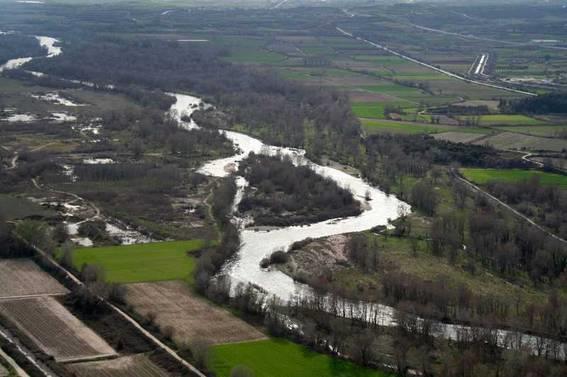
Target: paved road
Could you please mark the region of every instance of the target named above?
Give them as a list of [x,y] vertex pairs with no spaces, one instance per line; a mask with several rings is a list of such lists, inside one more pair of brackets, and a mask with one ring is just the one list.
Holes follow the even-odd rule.
[[335,29],[345,36],[352,38],[371,45],[401,58],[420,65],[448,76],[468,83],[502,90],[524,95],[533,96],[538,96],[535,93],[524,91],[482,81],[472,80],[457,74],[437,67],[413,58],[398,52],[387,47],[360,37],[356,37],[351,33],[339,27]]

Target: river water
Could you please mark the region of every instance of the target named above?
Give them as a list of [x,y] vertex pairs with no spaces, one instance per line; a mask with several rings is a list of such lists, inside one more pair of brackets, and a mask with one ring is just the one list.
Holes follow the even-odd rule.
[[[229,277],[233,286],[239,283],[252,284],[285,302],[294,297],[309,297],[312,291],[310,287],[295,281],[287,275],[276,269],[262,269],[259,262],[276,250],[288,250],[293,243],[308,238],[317,238],[340,234],[364,231],[380,225],[387,225],[389,221],[399,217],[399,213],[411,210],[410,206],[392,195],[388,195],[359,178],[330,167],[314,164],[305,157],[305,150],[267,145],[253,137],[233,131],[220,131],[236,145],[237,153],[231,157],[210,161],[200,168],[200,172],[206,175],[217,177],[225,177],[236,171],[239,162],[247,157],[250,153],[289,156],[296,165],[307,165],[319,174],[332,179],[341,187],[349,189],[357,199],[363,203],[364,211],[358,216],[329,220],[304,226],[293,226],[267,230],[252,230],[241,227],[241,248],[232,261],[225,266],[222,273]],[[567,346],[551,340],[514,331],[500,330],[492,331],[500,347],[515,349],[523,348],[534,354],[542,354],[553,345],[555,354],[548,356],[565,360]],[[343,310],[343,315],[368,320],[383,326],[396,326],[396,309],[378,303],[360,302],[341,300],[340,306]],[[170,115],[178,121],[181,127],[188,129],[199,127],[194,121],[181,121],[182,116],[190,117],[193,112],[204,105],[199,98],[183,94],[169,93],[178,100],[170,109]],[[465,333],[477,333],[480,328],[460,325],[448,324],[437,322],[434,326],[433,335],[458,341]],[[248,183],[243,177],[236,176],[238,190],[235,200],[235,209]],[[369,192],[371,201],[364,199]],[[331,306],[330,297],[326,305]],[[418,324],[423,319],[417,318]]]
[[[233,156],[208,162],[199,171],[204,174],[216,177],[225,177],[237,170],[238,163],[252,153],[274,155],[289,156],[296,165],[307,165],[319,174],[333,179],[339,186],[349,189],[357,199],[363,202],[364,211],[358,216],[329,220],[304,226],[292,226],[263,231],[241,228],[242,247],[231,262],[225,266],[223,273],[230,277],[233,286],[239,283],[251,283],[268,293],[286,301],[295,296],[309,296],[312,291],[308,286],[297,282],[278,270],[260,268],[260,261],[274,251],[282,249],[286,250],[296,241],[367,230],[379,225],[387,225],[390,220],[396,219],[401,211],[407,212],[411,209],[409,205],[392,196],[368,184],[360,178],[352,176],[334,168],[314,164],[305,157],[305,151],[299,149],[267,145],[253,137],[233,131],[221,131],[233,143],[237,151]],[[342,300],[341,305],[344,309],[345,316],[351,316],[373,321],[384,326],[396,326],[396,312],[394,308],[375,303],[357,302]],[[169,111],[170,116],[177,120],[181,128],[190,129],[199,127],[190,117],[195,110],[206,106],[200,98],[184,94],[168,93],[177,99]],[[496,330],[495,332],[500,346],[515,349],[523,347],[535,354],[541,353],[543,346],[553,343],[546,339],[512,331]],[[460,333],[479,329],[466,326],[437,323],[434,335],[451,339],[458,339]],[[37,40],[47,51],[47,59],[59,55],[62,51],[60,47],[54,45],[60,42],[54,38],[37,36]],[[31,60],[31,58],[13,59],[0,67],[0,71],[16,68]],[[238,191],[235,199],[234,208],[238,205],[247,183],[243,177],[236,177]],[[558,353],[552,357],[565,359],[566,345],[561,343]],[[365,201],[366,195],[370,195],[371,201]],[[235,215],[235,221],[241,221]]]

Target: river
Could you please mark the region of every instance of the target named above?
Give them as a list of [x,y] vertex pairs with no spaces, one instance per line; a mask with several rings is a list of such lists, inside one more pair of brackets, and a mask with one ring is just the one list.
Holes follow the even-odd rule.
[[[334,168],[314,164],[305,157],[305,151],[300,149],[267,145],[253,137],[233,131],[221,131],[235,146],[238,152],[231,157],[210,161],[200,168],[201,173],[216,177],[225,177],[236,171],[239,161],[244,160],[251,152],[273,155],[289,156],[296,165],[307,165],[319,174],[333,179],[339,186],[349,189],[357,199],[364,203],[362,215],[329,220],[304,226],[290,226],[268,231],[251,230],[241,227],[242,246],[235,258],[224,267],[223,273],[231,279],[233,286],[239,283],[252,284],[286,302],[294,296],[309,296],[312,291],[308,286],[297,282],[278,270],[260,268],[260,261],[274,251],[281,249],[287,250],[294,242],[310,238],[315,238],[367,230],[379,225],[387,225],[389,221],[397,218],[399,212],[411,210],[410,206],[392,195],[388,195],[359,178],[352,176]],[[396,326],[396,309],[377,303],[342,301],[346,315],[360,317],[363,312],[364,319],[376,321],[382,326]],[[176,102],[171,106],[169,113],[185,130],[199,127],[190,116],[196,110],[207,106],[200,98],[184,94],[168,93],[176,98]],[[494,330],[501,347],[517,349],[523,346],[535,354],[541,353],[542,346],[554,343],[548,339],[506,330]],[[459,338],[460,334],[467,331],[471,332],[479,329],[466,326],[437,323],[434,335],[454,340]],[[47,49],[48,59],[62,53],[61,48],[56,46],[57,40],[49,37],[36,37],[41,45]],[[237,177],[238,191],[235,200],[234,209],[242,197],[243,191],[247,184],[243,177]],[[565,359],[566,345],[562,343],[559,352],[552,357]],[[370,195],[371,200],[366,201],[366,195]]]
[[[364,231],[380,225],[385,225],[399,216],[400,211],[411,211],[410,206],[392,195],[388,195],[360,178],[347,174],[337,169],[312,163],[305,156],[305,151],[300,149],[272,146],[248,135],[232,131],[220,131],[236,145],[237,153],[233,156],[208,162],[198,170],[203,174],[216,177],[225,177],[236,171],[239,162],[247,157],[250,153],[289,156],[296,165],[307,165],[316,172],[335,181],[339,186],[349,189],[358,200],[362,202],[364,211],[360,215],[346,218],[333,219],[304,226],[292,226],[263,231],[241,228],[241,248],[234,258],[224,267],[222,273],[229,277],[233,286],[239,283],[252,284],[262,289],[269,295],[273,295],[285,302],[296,296],[309,296],[312,291],[310,287],[295,281],[290,277],[277,269],[262,269],[259,262],[276,250],[288,250],[293,243],[308,238],[317,238],[340,234]],[[548,339],[512,331],[499,329],[492,331],[500,347],[515,349],[524,348],[535,354],[542,354],[546,347],[556,346],[554,358],[565,359],[567,346]],[[345,314],[375,322],[383,326],[396,326],[396,309],[378,303],[360,302],[342,300],[341,305]],[[189,118],[195,110],[204,106],[199,98],[183,94],[169,93],[177,99],[170,109],[170,115],[178,121],[181,127],[188,129],[199,127],[194,121],[182,121],[182,117]],[[432,335],[457,340],[467,333],[472,334],[477,333],[482,328],[436,322]],[[238,190],[235,200],[235,209],[247,184],[244,177],[236,176]],[[366,193],[370,193],[371,201],[365,201]]]

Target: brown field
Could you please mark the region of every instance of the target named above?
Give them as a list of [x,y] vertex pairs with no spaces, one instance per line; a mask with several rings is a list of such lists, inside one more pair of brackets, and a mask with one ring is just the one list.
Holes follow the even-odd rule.
[[563,139],[556,139],[532,136],[508,132],[504,132],[481,140],[473,143],[482,145],[487,144],[499,149],[508,149],[542,151],[552,151],[559,152],[563,150],[567,150],[567,140]]
[[0,300],[0,315],[4,316],[29,338],[44,352],[53,357],[59,362],[74,361],[116,355],[115,351],[99,336],[68,311],[65,307],[52,297],[34,297],[31,298]]
[[67,367],[76,377],[168,377],[167,373],[155,364],[144,355],[136,355],[132,356],[127,356],[109,360],[71,364]]
[[126,299],[128,304],[132,305],[135,311],[144,316],[151,312],[156,315],[156,324],[162,328],[170,326],[174,329],[174,341],[180,344],[189,342],[193,340],[204,340],[214,344],[237,342],[266,338],[264,334],[225,310],[209,303],[203,299],[196,297],[184,283],[179,281],[170,281],[166,282],[129,284]]
[[435,139],[449,141],[455,143],[467,143],[472,142],[478,139],[485,137],[485,134],[468,133],[462,132],[455,132],[449,131],[451,132],[445,132],[432,135]]
[[39,268],[32,260],[26,259],[4,259],[0,261],[0,298],[4,298],[39,295],[60,295],[67,294],[69,291],[53,278]]
[[360,91],[353,91],[355,90],[349,92],[349,97],[352,102],[380,102],[384,101],[389,102],[397,100],[394,97],[383,94]]

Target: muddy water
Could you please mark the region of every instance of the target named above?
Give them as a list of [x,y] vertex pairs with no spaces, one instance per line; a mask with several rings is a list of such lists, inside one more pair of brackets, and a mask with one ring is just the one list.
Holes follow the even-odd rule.
[[[242,247],[234,259],[224,267],[223,273],[230,277],[233,285],[240,283],[250,283],[285,301],[295,296],[309,296],[312,291],[310,287],[295,281],[277,269],[260,269],[260,261],[274,251],[282,249],[286,250],[296,241],[367,230],[379,225],[385,225],[398,217],[400,212],[411,210],[410,206],[393,196],[389,196],[380,190],[368,184],[363,180],[330,167],[317,165],[305,158],[304,150],[266,145],[257,139],[234,131],[222,131],[235,145],[237,152],[234,156],[208,162],[200,169],[201,173],[217,177],[224,177],[236,171],[239,162],[247,157],[251,152],[273,155],[290,156],[296,165],[308,165],[319,174],[331,178],[340,186],[349,189],[357,199],[363,203],[364,212],[358,216],[324,221],[304,226],[295,226],[280,228],[268,231],[260,231],[241,228]],[[343,315],[372,321],[383,326],[396,326],[396,310],[391,307],[375,303],[341,300],[339,305],[343,310]],[[501,347],[513,349],[528,349],[534,354],[538,354],[553,342],[550,340],[513,331],[501,330],[494,330],[493,334]],[[198,98],[181,94],[173,94],[178,100],[171,108],[170,115],[179,121],[183,128],[194,128],[199,126],[193,121],[184,122],[180,119],[182,115],[190,116],[202,103]],[[482,329],[466,326],[440,323],[435,323],[433,335],[455,340],[459,339],[463,333],[472,333]],[[235,207],[242,198],[243,190],[248,184],[243,177],[237,177],[236,182],[239,189],[235,199]],[[560,344],[552,358],[566,359],[566,344]],[[368,192],[372,200],[364,200]],[[330,298],[327,303],[330,309],[331,303]],[[243,221],[236,217],[235,221]]]

